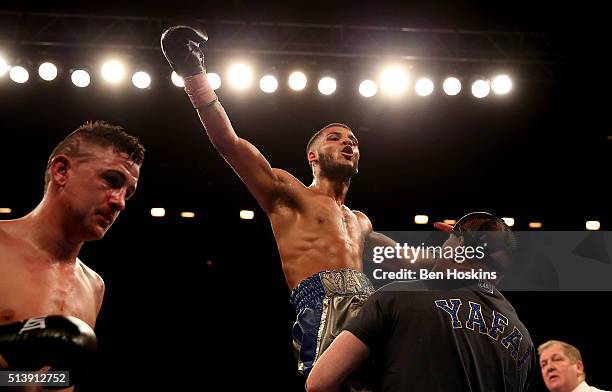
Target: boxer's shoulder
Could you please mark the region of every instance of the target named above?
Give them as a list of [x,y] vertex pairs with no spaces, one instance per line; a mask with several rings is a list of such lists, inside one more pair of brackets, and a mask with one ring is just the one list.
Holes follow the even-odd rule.
[[277,168],[273,168],[272,170],[278,181],[285,184],[299,186],[306,188],[306,186],[298,179],[290,173],[285,170]]
[[353,214],[356,216],[357,220],[362,228],[362,230],[366,232],[370,232],[373,231],[373,227],[371,222],[370,220],[365,213],[362,212],[357,210],[352,210]]
[[105,284],[101,276],[96,272],[88,266],[81,260],[77,257],[77,262],[81,268],[85,277],[89,283],[95,296],[97,313],[99,312],[102,302],[105,290]]
[[0,237],[5,237],[9,236],[12,231],[12,226],[13,228],[15,220],[1,220],[0,223]]
[[20,222],[16,220],[9,220],[7,221],[0,221],[0,246],[8,247],[19,243],[23,240],[20,234]]
[[[302,182],[290,173],[282,169],[272,168],[273,171],[277,179],[278,183],[277,189],[279,198],[279,205],[294,205],[296,199],[308,192],[309,190]],[[294,203],[289,201],[294,200]]]
[[81,268],[85,276],[92,284],[94,288],[98,287],[103,287],[104,285],[103,279],[102,279],[100,275],[91,268],[84,263],[81,259],[77,258],[77,262],[78,264]]

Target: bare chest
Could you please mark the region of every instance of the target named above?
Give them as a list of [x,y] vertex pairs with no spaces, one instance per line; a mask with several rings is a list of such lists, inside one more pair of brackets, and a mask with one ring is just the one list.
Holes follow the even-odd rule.
[[0,257],[0,323],[51,314],[62,314],[74,316],[94,326],[97,310],[94,289],[80,267],[72,265],[67,266],[60,263],[50,263],[35,252],[14,250],[7,252],[6,247],[0,247],[3,253]]
[[363,235],[363,230],[357,217],[350,209],[345,206],[340,206],[329,198],[325,197],[319,198],[311,198],[309,203],[306,203],[301,214],[301,230],[316,236],[321,241],[327,239],[330,241],[341,241],[346,244],[357,247],[361,244]]

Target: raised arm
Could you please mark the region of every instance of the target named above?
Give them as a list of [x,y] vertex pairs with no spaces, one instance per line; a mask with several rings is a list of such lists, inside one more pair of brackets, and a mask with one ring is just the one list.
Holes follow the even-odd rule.
[[164,54],[176,73],[184,79],[186,91],[203,124],[209,138],[215,147],[238,175],[265,211],[272,212],[279,193],[279,185],[282,181],[278,171],[273,170],[268,162],[256,147],[236,134],[225,111],[207,80],[202,49],[208,38],[205,32],[186,26],[175,26],[168,29],[163,33],[161,43]]
[[256,147],[248,141],[237,136],[222,105],[217,100],[211,105],[197,108],[198,114],[205,128],[209,138],[217,150],[233,169],[266,212],[271,212],[278,197],[279,185],[281,181],[276,171],[272,169],[269,163]]

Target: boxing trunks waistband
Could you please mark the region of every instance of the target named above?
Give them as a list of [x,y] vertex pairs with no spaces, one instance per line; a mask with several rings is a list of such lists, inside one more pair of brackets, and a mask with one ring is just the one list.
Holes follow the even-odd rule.
[[322,305],[322,301],[325,296],[355,294],[364,294],[369,295],[375,291],[372,284],[366,275],[359,271],[351,269],[343,269],[339,270],[334,270],[318,272],[300,282],[292,291],[290,297],[290,301],[297,314],[306,307],[313,308],[320,308]]
[[296,312],[296,321],[293,327],[293,335],[294,349],[298,362],[298,370],[305,375],[309,373],[316,360],[352,318],[356,315],[363,304],[374,291],[373,285],[363,272],[350,269],[342,269],[340,270],[324,271],[317,273],[302,281],[291,293],[290,301]]

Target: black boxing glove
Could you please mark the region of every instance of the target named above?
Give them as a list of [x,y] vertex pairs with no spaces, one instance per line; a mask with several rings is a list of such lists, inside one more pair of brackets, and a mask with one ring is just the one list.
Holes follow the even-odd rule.
[[205,72],[205,68],[203,50],[204,45],[207,41],[208,37],[206,32],[189,26],[181,25],[168,28],[162,33],[161,40],[161,46],[163,54],[175,72],[183,78],[199,74]]
[[68,316],[53,315],[53,316],[31,318],[27,320],[8,324],[0,325],[0,353],[12,370],[37,370],[50,365],[53,371],[69,371],[70,386],[75,384],[87,371],[97,350],[97,340],[94,331],[84,322],[74,317]]

